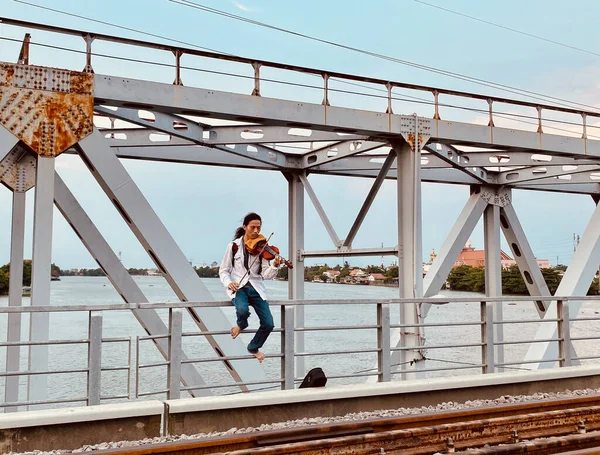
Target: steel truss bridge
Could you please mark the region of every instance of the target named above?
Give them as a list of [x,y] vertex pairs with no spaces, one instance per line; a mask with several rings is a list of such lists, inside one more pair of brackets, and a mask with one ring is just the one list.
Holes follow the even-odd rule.
[[[278,171],[288,180],[289,251],[295,266],[289,276],[289,300],[304,299],[304,258],[394,255],[399,258],[399,298],[431,297],[438,293],[461,250],[480,218],[484,218],[486,292],[489,298],[501,296],[500,232],[505,236],[531,295],[549,298],[535,302],[541,319],[554,304],[512,203],[512,189],[589,194],[597,201],[600,193],[600,142],[590,132],[600,113],[565,106],[522,101],[331,72],[20,21],[1,17],[3,27],[56,37],[80,40],[81,47],[70,60],[74,68],[54,68],[30,64],[30,47],[38,45],[47,53],[62,50],[48,42],[34,42],[27,32],[15,62],[0,64],[0,181],[13,192],[10,289],[9,306],[22,306],[21,289],[26,191],[35,188],[31,306],[49,305],[53,210],[55,204],[126,303],[142,303],[148,300],[54,168],[60,153],[78,154],[182,302],[207,302],[213,298],[121,162],[121,158]],[[469,185],[470,195],[427,274],[422,278],[421,182]],[[336,231],[311,185],[310,174],[372,178],[372,186],[347,233]],[[390,248],[353,248],[353,241],[385,178],[397,182],[397,206],[390,210],[398,225],[397,246]],[[173,83],[95,73],[94,66],[103,55],[93,52],[99,44],[136,52],[158,52],[166,62],[159,69],[172,71]],[[585,295],[600,260],[600,209],[596,208],[556,294],[562,296]],[[48,367],[49,314],[43,311],[31,313],[29,340],[40,343],[29,348],[29,371],[45,371]],[[306,251],[304,213],[306,195],[313,204],[331,239],[330,250]],[[227,330],[230,324],[219,307],[186,308],[200,330],[212,332]],[[391,345],[416,348],[393,353],[400,362],[417,358],[422,335],[418,326],[398,332]],[[225,369],[236,381],[257,382],[265,375],[257,362],[238,358]],[[183,84],[196,71],[236,79],[235,91]],[[244,344],[223,334],[206,336],[218,356],[246,356]],[[166,333],[166,326],[153,309],[131,310],[149,335]],[[420,324],[426,317],[430,304],[402,305],[400,324]],[[28,384],[29,400],[44,400],[47,384],[45,375],[31,375]],[[523,362],[555,358],[551,343],[538,343],[531,346]],[[8,316],[8,344],[22,340],[20,312]],[[183,365],[180,377],[185,384],[203,384],[201,374],[190,364]],[[6,377],[5,402],[18,401],[18,375]],[[20,348],[7,347],[7,371],[19,371]],[[552,339],[555,326],[545,323],[535,336],[539,340]],[[466,112],[478,115],[478,121],[450,120]],[[100,127],[106,121],[125,121],[126,128]],[[269,97],[265,92],[285,86],[284,95]],[[156,340],[157,348],[167,356],[167,340]],[[294,317],[298,328],[305,324],[301,308]],[[296,350],[303,351],[302,333],[296,333]],[[237,73],[221,72],[222,65],[238,68]],[[580,304],[569,305],[573,318],[579,312]],[[268,76],[286,74],[288,82]],[[302,358],[297,359],[297,370],[303,371]],[[414,110],[429,110],[430,114],[415,114]],[[198,66],[182,65],[182,59]]]

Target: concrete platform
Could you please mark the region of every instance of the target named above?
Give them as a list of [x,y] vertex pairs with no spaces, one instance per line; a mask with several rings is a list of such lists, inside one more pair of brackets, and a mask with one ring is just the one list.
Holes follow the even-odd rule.
[[83,407],[21,412],[0,415],[0,453],[32,451],[36,450],[75,449],[87,444],[95,444],[108,441],[133,440],[160,436],[162,419],[164,412],[164,404],[158,400]]
[[421,407],[451,401],[460,403],[476,399],[493,399],[505,395],[529,395],[539,392],[553,392],[589,388],[600,388],[600,367],[567,367],[529,372],[490,374],[486,375],[425,379],[410,381],[353,385],[308,389],[254,393],[223,397],[210,397],[173,400],[166,401],[166,429],[169,434],[190,434],[217,431],[224,431],[233,427],[243,428],[310,417],[329,417],[364,411],[405,407]]

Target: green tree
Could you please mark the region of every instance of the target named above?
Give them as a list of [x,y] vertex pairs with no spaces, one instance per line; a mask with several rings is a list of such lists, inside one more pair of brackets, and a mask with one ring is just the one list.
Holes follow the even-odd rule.
[[502,270],[502,292],[507,295],[514,294],[519,294],[523,295],[528,293],[527,288],[517,265],[512,265],[507,268]]
[[56,277],[60,276],[61,274],[61,270],[56,264],[52,263],[51,266],[51,276]]
[[551,294],[555,294],[556,291],[562,279],[562,275],[554,268],[542,268],[541,271],[543,277],[548,287]]
[[9,275],[4,270],[0,269],[0,295],[7,294],[9,290]]
[[288,278],[288,270],[290,270],[286,267],[282,267],[278,270],[277,277],[279,279],[286,280],[287,282]]
[[[23,260],[23,275],[22,286],[31,286],[32,260]],[[4,272],[8,277],[10,274],[10,264],[6,264],[0,268],[0,270]]]

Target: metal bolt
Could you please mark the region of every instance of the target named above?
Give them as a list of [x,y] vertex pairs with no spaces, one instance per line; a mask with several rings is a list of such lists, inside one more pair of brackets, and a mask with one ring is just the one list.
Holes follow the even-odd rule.
[[515,429],[514,428],[511,439],[513,443],[517,443],[519,442],[519,438],[518,431]]

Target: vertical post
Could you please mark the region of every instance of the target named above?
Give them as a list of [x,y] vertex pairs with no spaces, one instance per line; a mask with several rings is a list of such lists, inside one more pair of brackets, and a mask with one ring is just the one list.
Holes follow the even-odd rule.
[[435,108],[434,117],[432,117],[436,120],[440,120],[441,118],[439,114],[439,94],[438,90],[434,90],[433,92],[434,96],[434,110]]
[[88,352],[88,398],[87,402],[88,406],[99,405],[101,400],[101,369],[102,347],[102,333],[103,319],[102,312],[98,311],[89,311],[89,324],[88,335],[89,339]]
[[557,319],[558,345],[559,367],[572,366],[570,329],[570,321],[568,303],[562,300],[557,300]]
[[327,73],[322,75],[324,82],[324,98],[322,102],[322,105],[326,106],[330,106],[329,100],[328,97],[328,82],[330,77]]
[[[8,307],[22,307],[23,256],[24,248],[26,193],[21,191],[13,191],[10,263],[9,294]],[[21,341],[21,313],[9,313],[8,317],[7,342],[16,342]],[[19,402],[19,376],[7,376],[5,386],[5,402]],[[15,372],[20,370],[20,346],[12,346],[7,348],[6,355],[6,372]],[[18,408],[14,406],[5,408],[5,412],[16,412]]]
[[174,399],[180,399],[181,388],[182,332],[182,310],[177,308],[175,309],[171,308],[169,311],[169,353],[168,376],[168,390],[167,397],[169,400]]
[[488,102],[489,116],[489,121],[488,126],[492,127],[496,126],[494,125],[493,116],[493,101],[492,99],[488,99],[487,102]]
[[[294,268],[288,271],[288,298],[291,300],[304,300],[304,263],[299,253],[304,249],[304,186],[298,174],[288,174],[287,177],[289,182],[288,189],[288,223],[289,253],[293,262]],[[296,328],[303,328],[305,323],[305,310],[303,305],[298,305],[294,307]],[[304,332],[300,331],[295,333],[295,346],[296,352],[303,352],[305,344]],[[304,376],[305,364],[304,357],[296,357],[295,362],[296,369],[295,374],[298,376]]]
[[[484,240],[485,262],[485,289],[486,297],[500,297],[502,294],[502,279],[500,230],[500,207],[495,205],[488,205],[484,212]],[[498,322],[503,322],[503,311],[502,302],[497,302],[493,304],[488,302],[488,312],[493,312],[493,319]],[[496,363],[504,364],[504,345],[499,345],[495,351],[495,357]],[[503,334],[503,324],[497,324],[494,328],[496,342],[500,343],[504,341]]]
[[495,369],[494,352],[494,317],[493,304],[483,301],[482,301],[480,306],[481,328],[482,358],[482,374],[490,373],[494,373]]
[[281,363],[281,377],[283,380],[282,389],[295,389],[295,361],[294,363],[295,355],[294,343],[295,337],[295,306],[289,305],[285,305],[281,307],[281,326],[283,329],[281,340],[281,349],[283,357]]
[[[420,164],[420,147],[416,138],[413,148],[406,142],[394,145],[397,155],[398,249],[399,284],[399,298],[405,298],[422,297],[421,205]],[[400,344],[403,347],[419,346],[421,342],[420,329],[413,327],[405,327],[401,329]],[[401,304],[400,309],[400,324],[407,325],[419,323],[416,304]],[[400,362],[404,369],[416,369],[416,361],[423,359],[420,352],[416,350],[400,350]],[[415,379],[415,374],[403,374],[403,379]],[[415,125],[415,137],[418,137],[418,129]]]
[[254,88],[252,94],[254,96],[261,96],[260,93],[260,69],[261,65],[255,61],[252,65],[252,66],[254,70]]
[[539,105],[536,109],[537,109],[538,115],[538,127],[537,132],[539,133],[543,133],[542,116],[542,109]]
[[[55,158],[51,157],[38,156],[36,168],[36,179],[34,209],[32,276],[31,306],[46,306],[50,304],[51,252],[52,240]],[[49,314],[45,312],[33,312],[30,317],[30,341],[49,341]],[[40,401],[45,399],[47,394],[47,375],[32,375],[28,381],[28,401]],[[29,347],[29,371],[48,370],[48,345]]]
[[85,40],[86,44],[86,65],[84,69],[84,72],[88,72],[93,73],[92,60],[92,43],[95,39],[92,35],[88,34],[82,37]]
[[174,56],[175,54],[176,62],[176,76],[173,85],[183,86],[182,80],[181,77],[181,61],[182,51],[178,49],[173,51]]
[[378,382],[387,382],[391,381],[391,359],[390,322],[390,308],[388,303],[377,303],[377,323],[378,327],[377,331],[378,351]]

